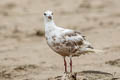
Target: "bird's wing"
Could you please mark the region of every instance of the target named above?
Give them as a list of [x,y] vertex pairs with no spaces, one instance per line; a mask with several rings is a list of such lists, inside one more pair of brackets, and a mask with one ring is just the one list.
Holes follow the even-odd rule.
[[81,46],[83,42],[84,39],[85,41],[85,37],[81,36],[81,33],[76,31],[71,30],[67,30],[63,32],[65,33],[62,34],[62,36],[67,42],[75,43],[77,45]]
[[81,33],[76,31],[70,30],[66,30],[61,34],[62,40],[62,42],[64,45],[65,46],[69,49],[71,50],[68,52],[74,53],[81,47],[85,44],[84,43],[85,37],[80,35],[82,34]]
[[[63,32],[65,33],[62,34],[63,40],[64,38],[63,42],[64,40],[64,45],[67,47],[69,47],[71,53],[76,53],[81,54],[84,52],[82,52],[83,50],[86,54],[86,52],[91,52],[91,50],[89,51],[88,49],[93,49],[93,48],[89,42],[85,39],[85,36],[82,36],[80,32],[71,30],[67,30]],[[84,51],[84,49],[85,49],[85,50]]]

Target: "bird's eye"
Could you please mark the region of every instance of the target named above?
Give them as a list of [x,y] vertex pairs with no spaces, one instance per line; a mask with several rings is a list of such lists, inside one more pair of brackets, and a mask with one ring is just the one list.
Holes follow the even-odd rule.
[[46,16],[46,13],[43,14]]
[[53,16],[53,13],[52,14]]

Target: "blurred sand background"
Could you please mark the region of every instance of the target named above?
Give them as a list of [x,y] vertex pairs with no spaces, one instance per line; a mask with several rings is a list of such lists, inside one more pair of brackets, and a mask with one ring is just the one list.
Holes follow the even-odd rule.
[[80,31],[83,35],[87,36],[87,39],[92,43],[95,48],[104,50],[106,52],[102,53],[95,54],[81,55],[81,56],[77,58],[73,58],[73,71],[76,72],[87,70],[103,71],[105,72],[112,73],[112,74],[116,73],[115,76],[120,76],[120,21],[120,0],[0,0],[0,80],[45,80],[49,78],[50,77],[58,76],[63,74],[64,70],[63,60],[62,57],[51,50],[46,43],[44,36],[44,29],[43,14],[45,10],[52,10],[54,13],[54,19],[56,24],[65,28],[68,28]]

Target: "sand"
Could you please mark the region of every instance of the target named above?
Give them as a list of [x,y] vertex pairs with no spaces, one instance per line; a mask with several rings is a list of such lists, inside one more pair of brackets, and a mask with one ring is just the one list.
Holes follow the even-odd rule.
[[1,0],[0,3],[0,80],[46,80],[49,78],[53,77],[60,76],[64,73],[64,69],[63,60],[61,56],[57,54],[49,48],[45,40],[44,35],[44,29],[43,14],[45,10],[52,10],[54,13],[54,19],[56,24],[65,28],[68,28],[80,31],[93,45],[96,49],[99,49],[104,50],[104,53],[98,53],[94,54],[82,55],[79,57],[73,58],[73,71],[75,72],[88,71],[97,71],[109,73],[113,75],[118,78],[120,75],[120,36],[119,38],[120,32],[120,4],[119,6],[120,0]]

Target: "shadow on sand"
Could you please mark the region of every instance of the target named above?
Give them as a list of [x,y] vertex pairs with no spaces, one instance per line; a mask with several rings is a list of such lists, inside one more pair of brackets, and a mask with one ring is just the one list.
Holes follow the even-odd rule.
[[89,71],[84,71],[71,73],[67,73],[62,75],[63,76],[59,76],[52,78],[47,79],[49,80],[120,80],[120,78],[118,78],[114,77],[114,75],[110,73],[99,71],[87,70]]

